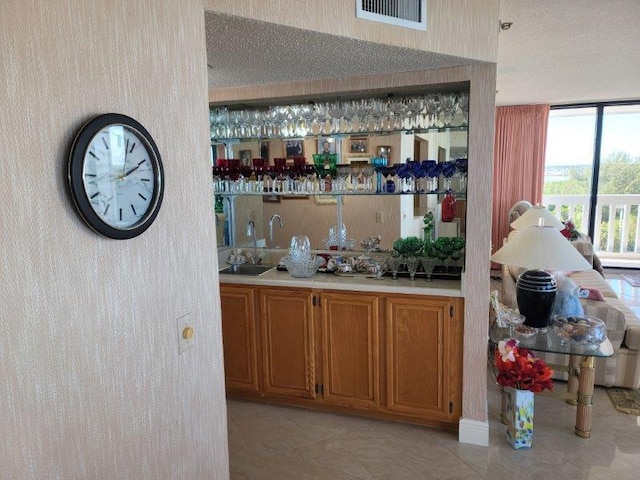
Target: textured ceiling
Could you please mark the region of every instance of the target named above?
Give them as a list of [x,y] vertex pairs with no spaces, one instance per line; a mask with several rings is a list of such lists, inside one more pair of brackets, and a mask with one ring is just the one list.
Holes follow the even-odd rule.
[[640,99],[640,0],[565,0],[561,1],[539,0],[502,0],[500,6],[500,19],[504,22],[513,22],[512,28],[500,33],[498,46],[497,93],[496,101],[498,105],[541,103],[574,103],[604,100]]
[[[640,98],[640,0],[562,0],[501,0],[500,20],[514,23],[510,29],[499,33],[499,43],[496,104],[501,105],[538,103],[553,104]],[[361,41],[247,19],[205,12],[209,70],[209,84],[212,88],[253,85],[393,72],[411,71],[479,63],[467,59]]]
[[210,87],[227,87],[334,78],[391,72],[404,72],[473,64],[479,62],[457,57],[357,40],[237,17],[206,12],[205,17]]

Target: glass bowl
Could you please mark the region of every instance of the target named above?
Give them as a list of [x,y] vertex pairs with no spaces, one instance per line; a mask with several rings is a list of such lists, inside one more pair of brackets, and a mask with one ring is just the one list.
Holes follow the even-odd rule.
[[291,277],[300,278],[309,278],[314,276],[320,266],[324,263],[324,259],[319,256],[313,256],[309,261],[296,261],[289,256],[286,256],[281,259],[281,263],[285,265]]
[[589,316],[571,316],[555,315],[551,321],[550,326],[551,333],[555,335],[560,339],[561,343],[569,343],[573,345],[584,347],[595,348],[606,339],[606,327],[603,321],[595,317]]

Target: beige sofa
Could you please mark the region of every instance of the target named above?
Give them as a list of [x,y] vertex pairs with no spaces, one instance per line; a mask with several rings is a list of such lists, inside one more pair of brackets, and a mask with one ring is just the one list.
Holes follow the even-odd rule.
[[[640,320],[630,308],[621,301],[605,279],[596,269],[572,273],[568,276],[579,286],[597,290],[602,293],[604,301],[588,299],[580,299],[586,314],[597,317],[604,321],[607,327],[608,337],[613,345],[615,354],[610,358],[596,358],[596,371],[595,384],[608,387],[614,386],[636,389],[640,388]],[[512,308],[517,308],[516,293],[516,284],[517,276],[522,269],[503,265],[502,292],[501,302]],[[539,354],[546,360],[552,363],[567,363],[566,356],[555,354]],[[556,378],[566,378],[566,374],[562,373]]]

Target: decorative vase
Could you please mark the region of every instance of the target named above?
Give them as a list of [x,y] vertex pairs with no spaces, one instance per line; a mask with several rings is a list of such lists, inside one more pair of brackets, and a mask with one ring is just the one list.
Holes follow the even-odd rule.
[[533,430],[534,402],[534,393],[527,390],[522,390],[510,387],[505,387],[507,395],[506,421],[507,427],[507,439],[514,449],[524,448],[530,448],[532,444]]

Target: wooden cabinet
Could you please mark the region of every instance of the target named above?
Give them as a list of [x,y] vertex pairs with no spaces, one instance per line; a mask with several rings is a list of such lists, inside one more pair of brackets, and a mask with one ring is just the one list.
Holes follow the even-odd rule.
[[456,425],[461,413],[463,299],[459,298],[376,293],[327,291],[307,289],[223,285],[221,289],[226,385],[231,395],[327,409],[429,424]]
[[459,418],[461,411],[462,341],[462,300],[443,297],[389,296],[386,300],[386,363],[387,390],[386,407],[389,411],[419,417],[427,417],[435,420],[448,421]]
[[225,377],[227,389],[232,390],[258,391],[259,387],[258,376],[256,327],[255,314],[256,310],[254,288],[252,287],[221,285],[222,334],[223,340]]
[[315,334],[312,298],[312,293],[308,290],[284,289],[260,289],[262,349],[263,388],[265,393],[307,398],[316,398],[315,361]]
[[352,293],[322,293],[319,297],[321,316],[322,360],[322,388],[323,400],[328,403],[352,407],[375,408],[379,406],[379,300],[377,295],[358,294]]

